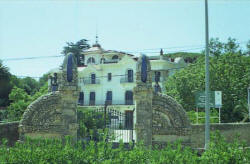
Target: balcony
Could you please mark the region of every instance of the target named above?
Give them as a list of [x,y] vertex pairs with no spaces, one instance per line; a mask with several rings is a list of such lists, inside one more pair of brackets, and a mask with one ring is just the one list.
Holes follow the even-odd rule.
[[105,59],[104,61],[104,65],[105,64],[118,63],[119,59],[111,59],[109,60]]
[[96,84],[100,84],[100,79],[92,79],[88,78],[90,79],[83,79],[83,81],[84,85]]
[[[106,101],[106,103],[108,106],[111,105],[134,105],[134,101],[132,100],[110,100]],[[105,101],[90,100],[90,101],[87,102],[89,103],[79,102],[78,101],[78,105],[81,106],[103,106],[105,105]]]
[[[159,82],[163,82],[164,81],[163,77],[160,77]],[[155,76],[152,76],[152,82],[155,82]]]
[[121,77],[120,82],[121,83],[133,83],[134,82],[134,78],[133,77],[127,78],[129,77]]

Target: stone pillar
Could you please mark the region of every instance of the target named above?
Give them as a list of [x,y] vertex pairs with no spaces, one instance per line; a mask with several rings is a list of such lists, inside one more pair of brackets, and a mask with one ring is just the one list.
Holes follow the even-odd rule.
[[62,109],[61,109],[63,120],[63,125],[65,126],[65,130],[62,135],[68,135],[72,137],[73,137],[73,139],[77,140],[77,130],[78,126],[77,121],[77,110],[78,90],[78,80],[77,65],[76,60],[73,55],[74,54],[69,54],[65,57],[62,68],[62,72],[60,80],[59,91],[62,95],[61,100]]
[[138,142],[143,141],[146,146],[150,147],[152,144],[152,102],[153,94],[152,81],[151,68],[149,60],[147,56],[143,55],[139,58],[139,59],[137,63],[136,78],[136,86],[133,91],[134,91],[134,95],[136,107],[136,137],[136,142]]

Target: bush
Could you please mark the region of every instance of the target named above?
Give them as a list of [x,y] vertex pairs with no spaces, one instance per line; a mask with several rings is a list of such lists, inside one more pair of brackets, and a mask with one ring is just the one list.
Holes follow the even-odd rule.
[[[211,117],[216,117],[220,116],[218,114],[218,109],[210,109],[210,123],[219,123],[219,118],[213,118]],[[192,124],[196,124],[197,122],[197,112],[193,110],[192,111],[188,111],[187,113],[188,117]],[[198,124],[204,124],[205,122],[205,112],[198,112],[198,116],[200,117],[204,117],[203,118],[199,118],[198,120]]]
[[84,164],[91,163],[112,163],[116,164],[124,163],[133,164],[150,163],[154,164],[177,163],[229,163],[250,163],[250,150],[245,148],[245,145],[237,140],[231,143],[227,143],[223,137],[218,133],[216,133],[212,135],[210,149],[205,152],[200,156],[189,147],[182,147],[181,142],[177,142],[173,144],[168,144],[164,149],[153,149],[145,148],[141,143],[137,143],[134,148],[130,143],[130,149],[126,149],[123,143],[121,141],[119,148],[112,148],[112,143],[105,142],[105,137],[103,141],[97,142],[91,141],[74,143],[68,136],[64,141],[54,139],[46,140],[42,139],[32,140],[28,139],[23,143],[16,143],[16,145],[12,147],[8,147],[5,145],[0,145],[0,163],[72,163],[76,164],[80,163]]

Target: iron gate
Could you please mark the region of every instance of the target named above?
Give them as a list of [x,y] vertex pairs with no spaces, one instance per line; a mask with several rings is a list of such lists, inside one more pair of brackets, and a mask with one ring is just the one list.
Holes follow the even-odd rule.
[[[107,107],[100,107],[96,109],[87,112],[83,112],[83,116],[80,116],[82,117],[77,119],[81,119],[85,121],[84,125],[88,128],[87,131],[89,132],[94,129],[96,129],[96,136],[99,136],[100,136],[99,131],[102,130],[104,131],[106,128],[108,137],[107,138],[109,142],[113,142],[116,143],[122,140],[124,144],[125,143],[133,142],[135,141],[134,122],[134,110],[130,110],[120,111],[110,108],[106,106]],[[98,137],[95,137],[91,139],[97,140]]]

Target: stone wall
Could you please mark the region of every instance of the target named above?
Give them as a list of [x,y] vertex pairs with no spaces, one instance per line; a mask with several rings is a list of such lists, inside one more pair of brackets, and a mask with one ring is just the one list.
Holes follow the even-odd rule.
[[[223,123],[219,124],[211,124],[211,132],[214,132],[218,130],[222,136],[224,136],[228,142],[229,142],[233,141],[239,134],[239,139],[241,140],[245,140],[248,146],[250,146],[250,123],[238,123],[240,124],[234,123]],[[194,148],[204,148],[204,143],[205,129],[205,125],[192,125],[191,140],[192,145],[190,145]]]
[[63,138],[67,135],[71,136],[72,138],[77,139],[77,112],[78,86],[77,67],[75,59],[72,53],[68,53],[65,58],[58,78],[59,84],[58,91],[52,92],[40,97],[29,105],[24,114],[19,126],[20,138],[22,141],[25,137],[38,138]]
[[177,139],[181,139],[184,145],[190,145],[191,141],[191,126],[185,111],[182,106],[178,103],[171,97],[170,96],[159,93],[154,93],[153,98],[152,108],[153,110],[153,144],[159,145],[163,145],[167,143],[168,142],[173,142],[177,140]]
[[62,117],[60,109],[62,108],[61,97],[62,95],[58,92],[52,92],[47,94],[40,97],[29,105],[24,114],[19,126],[20,132],[20,139],[23,139],[28,136],[31,137],[41,137],[47,135],[57,137],[64,129],[63,125],[61,123]]
[[3,138],[6,138],[8,141],[9,145],[13,145],[19,138],[18,128],[19,122],[12,122],[8,123],[0,123],[0,145],[1,143]]

